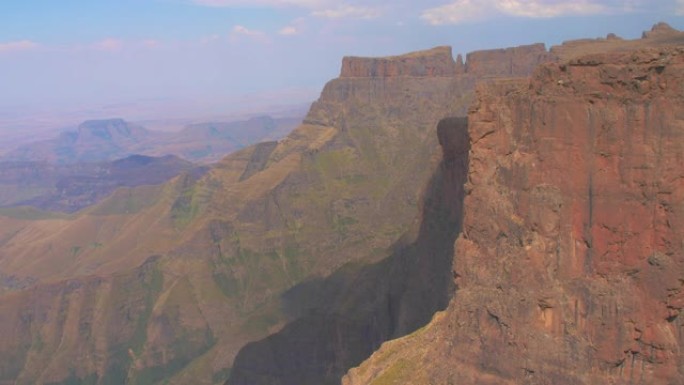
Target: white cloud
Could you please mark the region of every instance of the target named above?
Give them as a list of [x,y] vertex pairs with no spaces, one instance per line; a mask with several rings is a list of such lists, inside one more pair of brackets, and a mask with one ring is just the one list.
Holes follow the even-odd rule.
[[278,34],[285,36],[292,36],[301,34],[304,29],[305,23],[305,18],[299,18],[294,20],[290,23],[278,31]]
[[23,40],[19,41],[15,41],[3,43],[0,43],[0,53],[30,50],[38,47],[39,45],[33,41],[27,40]]
[[162,43],[158,40],[154,39],[147,39],[140,41],[140,45],[146,48],[155,48],[160,46],[161,44]]
[[597,0],[576,0],[572,1],[556,0],[457,0],[448,4],[424,10],[420,18],[432,25],[457,24],[467,22],[480,21],[498,15],[532,18],[549,18],[561,16],[602,14],[614,11],[625,11],[625,5],[618,8],[608,6]]
[[299,32],[296,27],[292,26],[287,26],[283,28],[277,32],[281,35],[292,36],[290,35],[295,35],[299,34]]
[[217,7],[288,7],[292,6],[306,8],[317,8],[328,2],[327,0],[191,0],[193,3],[204,6]]
[[93,44],[93,48],[97,50],[109,52],[116,52],[122,50],[124,46],[124,42],[122,40],[114,38],[107,38]]
[[[366,19],[373,19],[378,17],[382,14],[378,8],[360,5],[354,5],[334,0],[189,0],[194,4],[211,7],[260,8],[270,7],[275,8],[296,7],[310,10],[312,16],[333,19],[347,18]],[[293,28],[284,27],[279,33],[284,34],[294,34]],[[292,26],[296,30],[297,26]]]
[[252,30],[245,27],[241,25],[235,25],[232,29],[232,33],[240,35],[253,36],[261,36],[265,35],[264,32],[256,30]]
[[486,18],[488,10],[480,0],[476,1],[466,0],[459,0],[452,3],[428,9],[422,12],[421,18],[430,24],[434,25],[453,24],[458,24],[470,21],[478,21]]
[[547,18],[565,15],[587,15],[603,13],[608,9],[603,5],[599,4],[595,1],[584,0],[584,1],[559,2],[555,1],[554,2],[539,0],[533,0],[529,1],[521,0],[499,0],[494,3],[500,12],[516,16],[535,18]]
[[684,15],[684,0],[677,0],[675,6],[676,6],[675,11],[676,14],[679,15]]
[[213,34],[211,35],[202,37],[200,40],[200,43],[204,45],[212,43],[217,41],[222,37],[218,34]]
[[370,7],[348,5],[348,3],[332,8],[316,10],[311,13],[313,16],[333,19],[346,18],[371,19],[379,17],[381,13],[379,9]]
[[230,40],[233,42],[239,41],[241,37],[245,37],[264,43],[269,41],[267,34],[265,32],[258,30],[253,30],[241,25],[235,25],[232,29],[230,35]]

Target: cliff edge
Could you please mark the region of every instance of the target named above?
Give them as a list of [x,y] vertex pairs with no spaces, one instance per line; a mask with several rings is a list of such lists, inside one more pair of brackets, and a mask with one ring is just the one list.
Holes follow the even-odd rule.
[[[399,383],[518,384],[684,384],[684,319],[681,314],[684,307],[684,172],[681,167],[684,156],[684,46],[679,32],[666,30],[661,24],[657,33],[631,43],[619,41],[573,44],[590,54],[583,56],[566,45],[560,49],[569,59],[540,66],[530,80],[493,82],[481,85],[468,116],[471,161],[465,191],[463,229],[455,243],[453,275],[457,290],[446,311],[438,313],[428,326],[402,339],[388,342],[360,367],[351,370],[342,382],[347,385]],[[598,51],[592,44],[616,49]]]

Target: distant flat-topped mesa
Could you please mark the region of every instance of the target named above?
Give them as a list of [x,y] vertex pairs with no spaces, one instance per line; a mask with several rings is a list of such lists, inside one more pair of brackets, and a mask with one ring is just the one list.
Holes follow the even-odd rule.
[[435,77],[442,76],[452,76],[462,69],[462,62],[459,66],[453,59],[451,46],[441,46],[432,49],[396,56],[377,58],[351,57],[344,57],[342,62],[341,77],[389,77],[412,76],[418,77],[431,76]]

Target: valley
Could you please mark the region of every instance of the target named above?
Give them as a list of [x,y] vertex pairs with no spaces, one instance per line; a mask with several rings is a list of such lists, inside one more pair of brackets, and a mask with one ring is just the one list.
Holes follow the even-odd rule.
[[229,385],[364,384],[583,384],[608,383],[671,384],[682,382],[681,330],[684,205],[682,98],[684,62],[684,33],[660,23],[634,41],[615,36],[566,42],[548,49],[541,43],[456,55],[446,46],[384,58],[343,57],[339,76],[328,82],[303,119],[259,117],[234,123],[205,123],[163,135],[120,119],[89,121],[57,138],[19,146],[0,167],[0,319],[0,384],[225,384]]

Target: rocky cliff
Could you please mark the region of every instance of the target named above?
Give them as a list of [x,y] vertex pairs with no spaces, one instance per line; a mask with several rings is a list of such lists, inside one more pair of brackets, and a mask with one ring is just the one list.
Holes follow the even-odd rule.
[[467,54],[466,59],[465,71],[472,75],[480,77],[509,77],[524,76],[531,73],[539,63],[555,60],[555,56],[547,52],[543,43],[529,45],[502,49],[477,51]]
[[[473,86],[482,79],[526,75],[529,61],[549,59],[546,55],[526,56],[518,63],[517,48],[496,52],[480,63],[481,76],[453,70],[464,66],[452,58],[450,48],[440,48],[391,58],[375,59],[347,58],[344,62],[341,77],[326,84],[320,100],[313,104],[305,123],[336,127],[353,132],[363,125],[399,127],[399,122],[412,125],[411,131],[432,137],[434,147],[438,138],[442,148],[439,164],[425,182],[417,228],[405,234],[392,245],[392,253],[376,263],[344,267],[324,279],[304,282],[285,293],[285,308],[294,318],[281,331],[265,339],[251,343],[241,350],[236,358],[229,383],[234,385],[307,384],[337,384],[348,368],[361,362],[385,340],[406,335],[425,324],[435,311],[444,309],[453,291],[450,269],[453,241],[460,228],[461,201],[452,199],[461,193],[467,167],[467,142],[465,119],[456,117],[465,115],[465,106],[471,102]],[[384,147],[405,146],[405,140],[389,131],[375,129],[363,142]],[[394,160],[391,173],[421,165],[421,160],[404,155]],[[504,57],[511,66],[505,74],[491,64]],[[410,178],[420,174],[415,168]],[[426,126],[419,122],[431,122]],[[412,144],[414,152],[418,145]]]
[[387,343],[360,367],[350,371],[343,384],[435,383],[482,384],[684,384],[684,364],[681,310],[684,306],[684,173],[681,167],[684,156],[684,39],[682,34],[657,25],[656,32],[632,43],[613,39],[567,45],[558,49],[568,59],[540,66],[530,80],[498,82],[482,85],[467,118],[471,150],[464,208],[463,230],[455,244],[453,275],[457,290],[446,311],[438,314],[428,326],[407,337]]
[[351,57],[344,57],[342,63],[340,78],[367,77],[452,77],[456,75],[468,74],[477,77],[511,77],[528,75],[539,63],[551,60],[555,60],[555,56],[547,51],[543,43],[499,49],[475,51],[467,54],[465,64],[460,54],[454,61],[451,47],[443,46],[399,56],[379,58]]
[[[340,77],[328,83],[303,123],[282,140],[248,147],[223,159],[201,175],[184,174],[158,186],[120,188],[104,201],[69,216],[24,210],[0,211],[0,335],[0,361],[4,361],[0,383],[130,383],[209,384],[225,382],[237,352],[249,342],[261,340],[304,314],[296,308],[311,308],[306,301],[284,299],[285,293],[305,282],[323,280],[345,265],[370,266],[394,254],[396,249],[413,244],[421,231],[418,216],[423,191],[441,165],[438,126],[444,117],[464,114],[472,98],[473,76]],[[349,366],[357,364],[385,339],[401,335],[387,331],[393,328],[403,334],[428,321],[432,312],[446,306],[452,286],[447,268],[423,267],[426,277],[439,273],[440,287],[421,313],[401,310],[402,285],[393,282],[392,299],[380,298],[381,303],[397,305],[394,311],[403,314],[400,326],[390,316],[380,329],[384,334],[370,345],[363,340],[359,348],[332,373],[338,380]],[[153,255],[156,278],[148,282],[139,271]],[[95,294],[78,290],[61,290],[65,287],[91,287]],[[113,282],[99,290],[90,282]],[[137,286],[121,277],[145,281]],[[221,134],[220,127],[212,126],[207,132]],[[311,367],[325,368],[330,362],[320,362]],[[442,260],[448,263],[451,254],[442,252]],[[367,269],[379,277],[380,267]],[[393,269],[401,273],[403,264],[396,263]],[[43,304],[53,304],[50,311],[43,311]],[[91,317],[91,309],[97,309],[98,319]],[[120,332],[121,340],[109,338]],[[444,230],[454,234],[452,225]],[[365,325],[367,318],[354,325]]]

